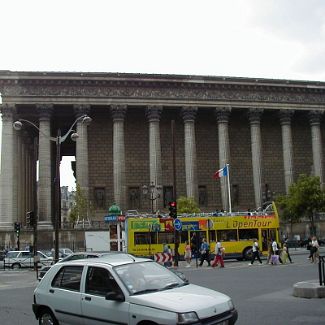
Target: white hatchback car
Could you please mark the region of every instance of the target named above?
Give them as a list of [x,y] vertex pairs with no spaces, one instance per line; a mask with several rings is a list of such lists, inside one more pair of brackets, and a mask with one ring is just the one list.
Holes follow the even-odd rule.
[[34,291],[33,311],[40,324],[88,324],[135,324],[139,325],[170,324],[209,324],[230,325],[235,323],[237,319],[237,312],[230,297],[213,290],[188,283],[166,268],[149,259],[137,258],[128,254],[113,254],[94,259],[78,260],[55,264],[45,275]]
[[[34,257],[32,252],[28,251],[9,251],[6,255],[4,261],[6,267],[10,267],[14,269],[25,267],[34,267]],[[40,251],[37,251],[37,256],[39,260],[38,264],[40,267],[44,266],[48,266],[53,264],[53,258],[48,256],[44,253]]]

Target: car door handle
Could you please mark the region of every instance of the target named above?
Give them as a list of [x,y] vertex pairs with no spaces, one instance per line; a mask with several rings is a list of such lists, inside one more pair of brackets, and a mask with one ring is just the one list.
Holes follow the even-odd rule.
[[50,293],[54,293],[54,290],[52,289],[49,290]]
[[86,296],[85,299],[85,300],[90,301],[91,301],[91,297]]

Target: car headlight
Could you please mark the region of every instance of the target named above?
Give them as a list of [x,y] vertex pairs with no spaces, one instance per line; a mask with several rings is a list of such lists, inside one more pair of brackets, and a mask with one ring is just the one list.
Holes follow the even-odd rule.
[[197,314],[194,312],[189,312],[185,313],[178,313],[178,320],[177,324],[190,324],[199,320]]
[[230,309],[230,310],[234,309],[234,305],[231,299],[228,301],[228,305]]

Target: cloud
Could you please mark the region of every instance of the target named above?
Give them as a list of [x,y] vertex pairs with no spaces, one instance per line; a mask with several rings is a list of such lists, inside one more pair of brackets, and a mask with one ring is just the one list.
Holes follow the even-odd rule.
[[325,2],[322,0],[269,0],[265,1],[257,0],[248,0],[252,8],[250,24],[257,25],[265,31],[265,32],[273,34],[280,38],[290,39],[292,41],[298,41],[306,43],[315,42],[319,42],[324,39],[325,23]]

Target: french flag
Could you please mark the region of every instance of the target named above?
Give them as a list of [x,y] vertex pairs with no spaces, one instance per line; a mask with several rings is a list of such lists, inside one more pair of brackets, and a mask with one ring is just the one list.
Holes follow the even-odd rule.
[[224,168],[220,169],[219,170],[215,172],[214,177],[214,179],[218,179],[222,177],[227,176],[228,172],[227,164]]

